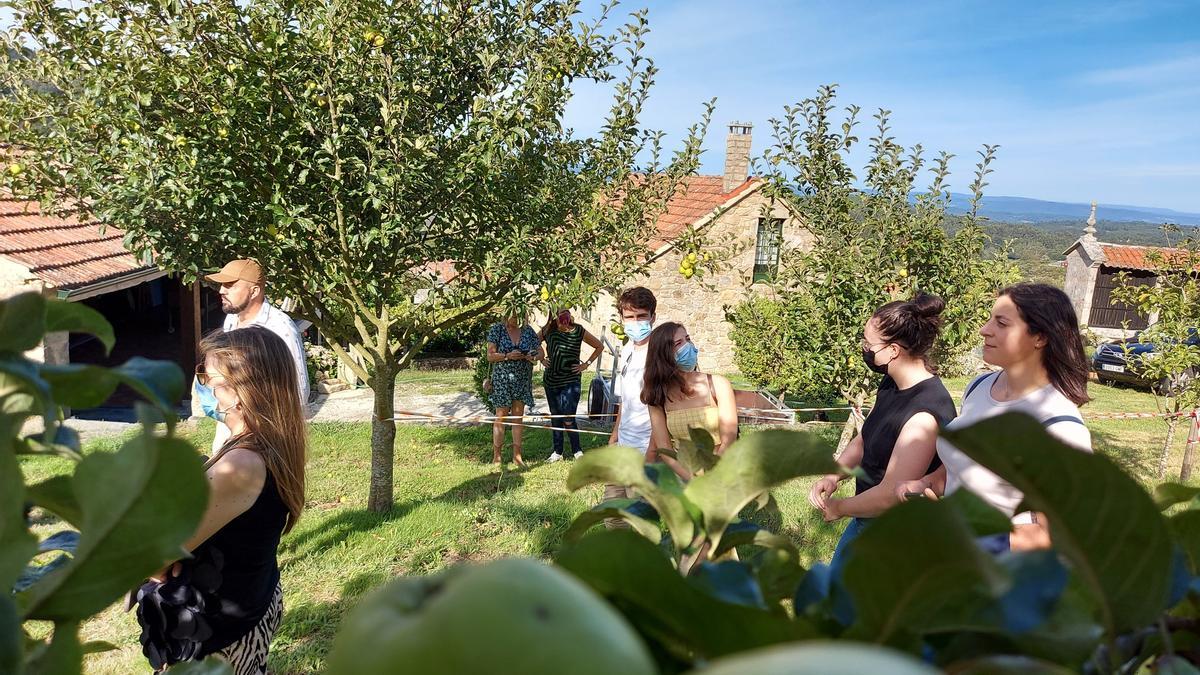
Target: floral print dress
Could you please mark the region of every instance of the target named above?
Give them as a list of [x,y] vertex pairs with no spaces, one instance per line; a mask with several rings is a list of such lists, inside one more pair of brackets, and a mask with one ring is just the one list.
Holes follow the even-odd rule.
[[[534,405],[532,385],[533,364],[525,359],[495,362],[492,369],[492,392],[489,399],[496,408],[511,408],[513,401],[522,399],[528,408]],[[540,340],[532,328],[527,325],[522,327],[519,343],[513,344],[505,324],[495,324],[489,329],[487,341],[494,345],[498,354],[507,354],[515,349],[530,354],[536,353],[540,345]]]

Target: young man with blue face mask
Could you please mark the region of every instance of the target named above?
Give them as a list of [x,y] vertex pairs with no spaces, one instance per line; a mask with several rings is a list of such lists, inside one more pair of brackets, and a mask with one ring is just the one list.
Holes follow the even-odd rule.
[[[641,399],[649,338],[656,318],[657,300],[651,291],[643,287],[633,287],[622,292],[616,303],[625,334],[630,339],[620,355],[614,389],[618,397],[619,408],[608,443],[634,448],[645,454],[649,445],[651,433],[651,423],[648,409]],[[606,485],[604,496],[605,500],[632,496],[624,486]],[[605,523],[611,527],[621,522],[615,521]]]

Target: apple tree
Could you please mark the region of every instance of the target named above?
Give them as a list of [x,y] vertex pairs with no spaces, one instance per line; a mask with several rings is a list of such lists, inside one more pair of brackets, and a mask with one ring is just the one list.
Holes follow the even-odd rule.
[[877,307],[891,300],[910,298],[918,290],[941,296],[947,303],[935,356],[939,363],[953,366],[977,341],[976,331],[986,318],[997,289],[1016,280],[1014,267],[1002,257],[986,257],[983,250],[988,240],[975,215],[996,146],[984,146],[972,189],[971,211],[953,228],[948,227],[948,165],[952,156],[943,152],[930,165],[931,183],[920,193],[917,181],[927,163],[919,144],[906,151],[891,135],[888,110],[879,110],[865,170],[858,175],[847,157],[859,140],[855,133],[859,108],[850,105],[841,121],[834,116],[835,86],[825,86],[813,97],[786,108],[784,118],[772,120],[773,144],[757,163],[767,179],[767,195],[788,204],[801,218],[813,237],[811,249],[785,251],[770,292],[749,298],[729,312],[739,369],[758,384],[797,397],[819,402],[846,401],[858,412],[871,392],[874,380],[859,356],[862,327]]
[[[1156,476],[1160,481],[1165,476],[1169,457],[1180,420],[1190,411],[1195,411],[1200,405],[1200,344],[1197,332],[1200,327],[1200,280],[1196,273],[1200,266],[1200,242],[1193,233],[1185,238],[1177,226],[1167,225],[1163,228],[1168,249],[1147,251],[1147,259],[1160,271],[1154,285],[1132,284],[1125,273],[1118,274],[1119,284],[1112,292],[1112,302],[1133,306],[1142,314],[1153,318],[1153,323],[1139,334],[1139,342],[1155,345],[1153,351],[1136,356],[1127,353],[1127,359],[1140,376],[1154,383],[1152,388],[1161,411],[1166,412],[1167,435],[1157,463]],[[1180,481],[1190,480],[1196,459],[1194,438],[1190,434],[1180,473]]]
[[[535,289],[552,288],[559,304],[587,304],[602,286],[646,268],[644,248],[657,216],[684,177],[694,170],[711,103],[674,153],[663,151],[663,136],[637,123],[657,71],[643,53],[648,28],[643,11],[614,26],[609,5],[593,19],[581,18],[578,0],[434,0],[217,0],[112,0],[68,6],[46,0],[14,0],[15,26],[4,36],[9,57],[0,63],[0,140],[9,149],[4,184],[18,196],[39,199],[46,209],[78,209],[125,230],[128,248],[192,279],[234,257],[256,257],[268,272],[269,295],[297,299],[300,315],[314,322],[342,358],[375,390],[369,509],[388,510],[393,502],[394,384],[396,373],[438,333],[498,310],[523,313],[542,303]],[[579,83],[612,90],[601,130],[585,136],[564,125],[564,112]],[[363,356],[361,364],[347,357],[351,347]]]

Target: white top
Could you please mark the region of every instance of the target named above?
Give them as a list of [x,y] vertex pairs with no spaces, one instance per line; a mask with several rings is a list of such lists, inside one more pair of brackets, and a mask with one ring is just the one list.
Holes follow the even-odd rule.
[[[991,390],[998,376],[989,373],[973,381],[974,389],[968,388],[969,394],[962,400],[959,416],[945,426],[951,430],[967,427],[985,419],[1008,412],[1023,412],[1044,423],[1055,418],[1066,417],[1081,420],[1078,407],[1050,384],[1014,401],[998,401],[992,397]],[[945,494],[949,495],[962,487],[968,488],[989,504],[1011,517],[1016,524],[1032,522],[1027,514],[1014,514],[1023,497],[1022,493],[994,473],[975,462],[943,438],[937,440],[938,455],[947,469]],[[1066,444],[1086,452],[1092,452],[1090,431],[1078,421],[1064,419],[1045,426],[1048,433]]]
[[618,397],[620,408],[617,441],[618,445],[630,447],[646,452],[650,441],[651,431],[651,422],[648,407],[640,400],[644,382],[644,374],[648,352],[647,345],[637,346],[631,345],[621,355],[614,390]]
[[[279,336],[288,348],[297,372],[298,386],[302,410],[306,410],[310,391],[308,378],[306,361],[302,338],[293,320],[283,311],[264,301],[260,311],[248,324],[238,326],[238,314],[227,314],[222,328],[226,332],[251,326],[262,326]],[[229,428],[218,421],[212,447],[214,452],[219,449],[230,436]]]

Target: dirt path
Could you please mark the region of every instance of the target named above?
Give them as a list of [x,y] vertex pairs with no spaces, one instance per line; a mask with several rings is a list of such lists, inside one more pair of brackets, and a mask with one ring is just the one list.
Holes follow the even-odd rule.
[[[395,400],[396,410],[416,412],[424,414],[460,418],[486,416],[488,411],[473,393],[463,392],[433,393],[421,393],[398,386]],[[316,402],[310,404],[311,422],[368,422],[372,419],[373,395],[371,389],[363,388],[338,392],[319,396]],[[96,438],[124,433],[136,426],[129,423],[86,420],[72,418],[66,421],[68,426],[80,433],[83,442]],[[548,408],[544,400],[535,397],[534,413],[548,413]],[[419,423],[430,421],[414,417],[407,421]],[[586,401],[581,401],[580,413],[586,412]]]

